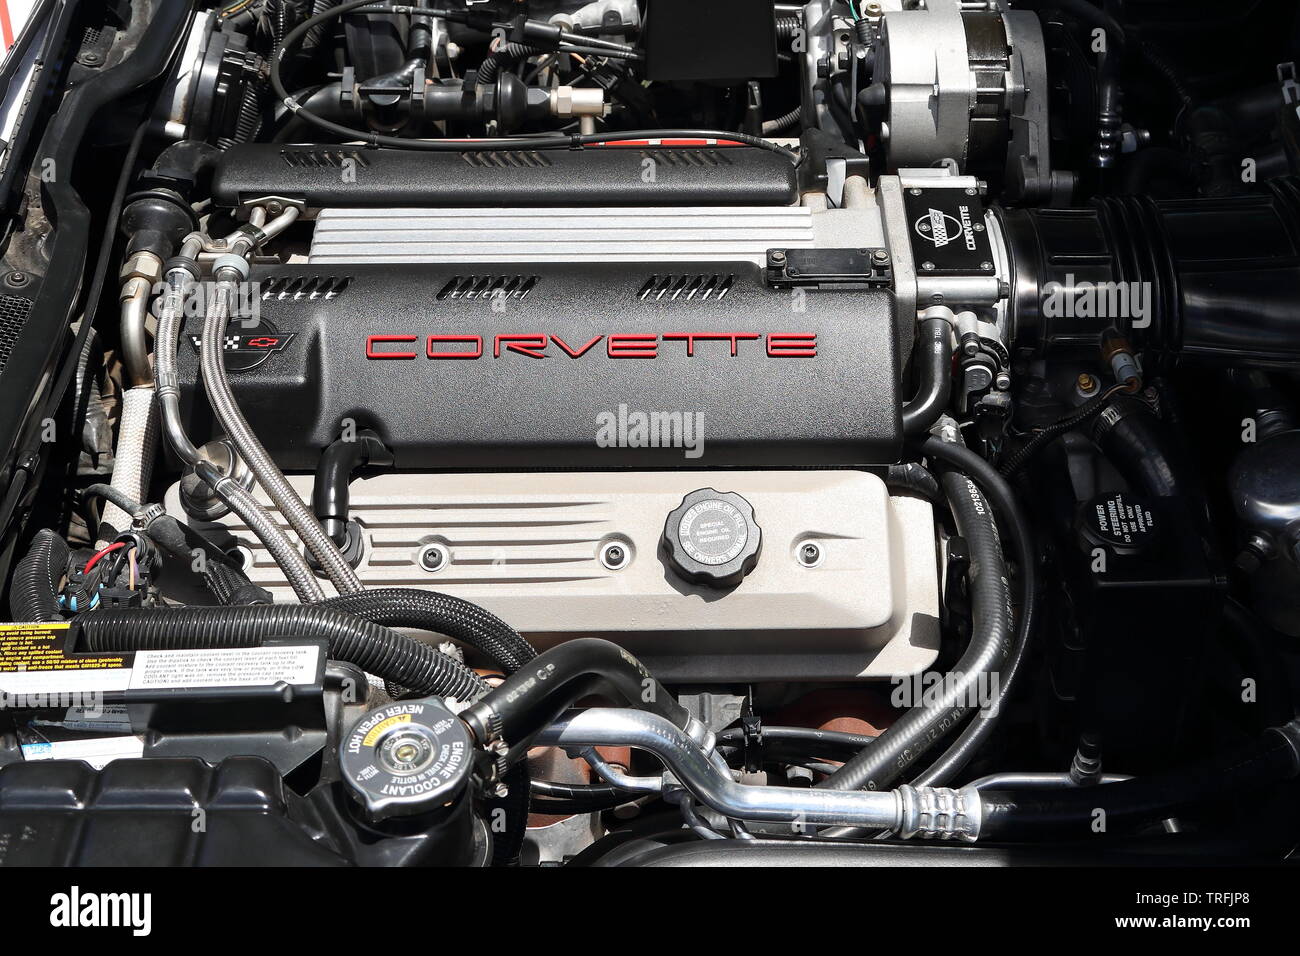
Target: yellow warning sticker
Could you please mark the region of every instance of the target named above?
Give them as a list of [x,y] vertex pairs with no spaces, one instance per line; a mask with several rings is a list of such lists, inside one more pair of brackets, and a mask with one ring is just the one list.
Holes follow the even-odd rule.
[[362,746],[368,747],[373,745],[386,730],[398,724],[406,723],[410,723],[412,718],[410,714],[400,714],[388,718],[382,721],[370,730],[363,740]]
[[53,623],[24,623],[0,624],[0,673],[44,671],[78,671],[120,669],[130,666],[128,657],[68,654],[66,650],[69,622]]

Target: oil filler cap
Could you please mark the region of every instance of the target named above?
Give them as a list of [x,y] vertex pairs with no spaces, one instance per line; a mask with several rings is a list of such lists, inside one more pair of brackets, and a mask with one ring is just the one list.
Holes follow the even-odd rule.
[[441,701],[433,698],[396,702],[366,714],[340,744],[340,766],[346,785],[371,822],[434,811],[456,799],[465,790],[471,771],[472,746],[468,729]]
[[739,494],[706,488],[689,493],[667,517],[662,544],[665,557],[672,570],[686,581],[720,589],[736,586],[756,566],[761,548],[761,530],[756,522],[753,507]]

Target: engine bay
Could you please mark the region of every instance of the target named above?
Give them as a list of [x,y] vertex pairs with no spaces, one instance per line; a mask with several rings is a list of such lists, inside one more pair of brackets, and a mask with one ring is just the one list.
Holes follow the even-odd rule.
[[[7,204],[0,334],[7,621],[0,625],[0,831],[43,834],[0,851],[0,863],[30,865],[632,866],[1284,862],[1294,856],[1300,669],[1300,20],[1291,3],[1257,0],[1236,10],[1152,0],[447,0],[422,6],[374,0],[70,3],[30,43],[1,176]],[[175,824],[198,807],[212,823],[197,840]]]

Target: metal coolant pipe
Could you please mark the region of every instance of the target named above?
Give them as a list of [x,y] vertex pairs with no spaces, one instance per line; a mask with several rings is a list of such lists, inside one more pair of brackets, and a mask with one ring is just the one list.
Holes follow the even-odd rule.
[[892,830],[905,837],[920,836],[973,842],[979,835],[981,801],[977,790],[903,786],[891,791],[857,791],[747,786],[736,782],[715,763],[699,743],[664,717],[634,709],[594,708],[560,718],[535,737],[533,745],[577,749],[596,746],[627,746],[649,752],[659,759],[682,786],[713,811],[732,819],[805,825],[837,825]]

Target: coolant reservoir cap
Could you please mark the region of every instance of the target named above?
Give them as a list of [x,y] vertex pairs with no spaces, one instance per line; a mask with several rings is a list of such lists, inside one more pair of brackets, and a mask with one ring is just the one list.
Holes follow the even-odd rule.
[[472,742],[467,728],[440,700],[432,698],[397,702],[367,713],[340,744],[340,765],[345,784],[372,822],[436,810],[458,796],[467,784],[471,768]]
[[663,539],[663,550],[670,567],[686,581],[718,588],[734,587],[756,566],[761,548],[761,530],[756,522],[753,507],[739,494],[706,488],[689,493],[667,517]]

